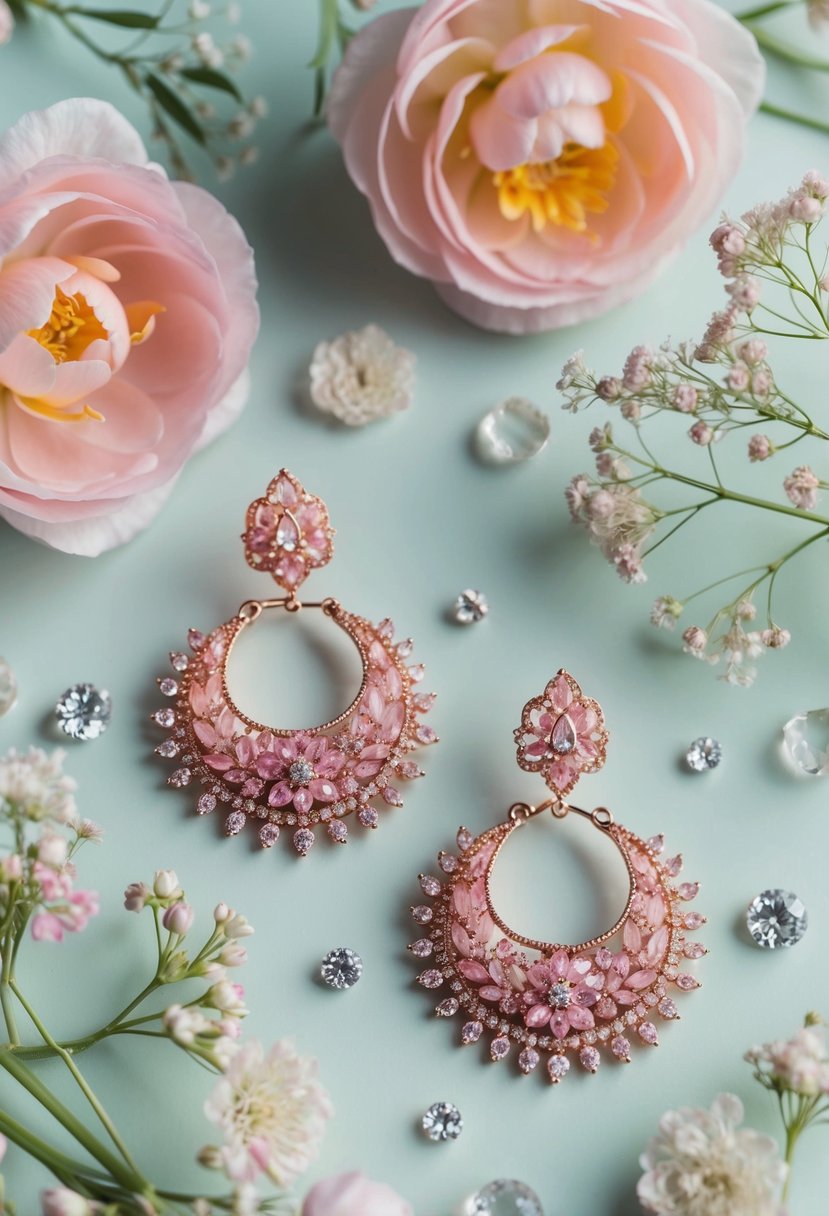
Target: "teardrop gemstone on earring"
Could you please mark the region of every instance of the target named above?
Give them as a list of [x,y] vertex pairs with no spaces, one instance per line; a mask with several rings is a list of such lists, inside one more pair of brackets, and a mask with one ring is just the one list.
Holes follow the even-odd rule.
[[569,754],[576,747],[577,737],[575,727],[569,715],[565,712],[559,716],[554,725],[550,737],[550,744],[553,751],[557,754],[562,755]]
[[293,552],[296,548],[300,538],[299,528],[297,522],[290,512],[285,511],[280,518],[276,530],[275,540],[277,547],[281,548],[288,552]]

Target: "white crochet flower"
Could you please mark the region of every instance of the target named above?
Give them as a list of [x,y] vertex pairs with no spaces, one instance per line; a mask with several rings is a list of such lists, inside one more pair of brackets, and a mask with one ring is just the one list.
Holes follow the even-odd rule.
[[660,1130],[639,1160],[644,1172],[637,1188],[638,1199],[645,1210],[663,1216],[777,1216],[780,1209],[780,1192],[787,1170],[774,1140],[748,1128],[740,1128],[744,1113],[742,1103],[734,1095],[720,1094],[708,1110],[689,1108],[666,1112],[660,1121]]
[[319,409],[333,415],[346,425],[357,426],[403,411],[411,405],[413,396],[415,358],[409,351],[397,346],[381,328],[372,324],[359,331],[346,333],[331,341],[318,343],[310,367],[310,390],[312,399]]

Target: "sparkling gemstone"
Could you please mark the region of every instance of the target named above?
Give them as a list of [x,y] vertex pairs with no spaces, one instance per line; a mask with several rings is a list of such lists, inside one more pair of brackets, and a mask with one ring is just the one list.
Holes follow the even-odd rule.
[[570,985],[565,982],[558,982],[551,987],[548,994],[548,1001],[551,1006],[556,1009],[564,1009],[570,1006],[571,998]]
[[413,780],[423,776],[424,772],[417,764],[411,761],[406,761],[397,764],[396,769],[400,776],[407,780]]
[[363,964],[361,956],[351,948],[339,947],[328,952],[321,962],[320,973],[323,980],[328,986],[338,989],[348,989],[355,985],[360,979],[363,969]]
[[397,644],[396,649],[396,653],[399,658],[404,659],[408,658],[412,653],[414,646],[413,640],[410,637]]
[[699,882],[687,882],[679,885],[678,889],[678,893],[681,899],[685,901],[690,901],[696,898],[699,892],[700,886]]
[[434,728],[428,725],[421,725],[416,729],[415,734],[416,738],[421,744],[428,745],[433,744],[439,741],[438,735]]
[[829,708],[801,712],[787,722],[783,729],[783,753],[795,771],[803,775],[820,776],[829,774]]
[[479,1021],[469,1021],[462,1026],[461,1035],[461,1040],[464,1045],[468,1045],[477,1042],[480,1038],[483,1032],[483,1024]]
[[457,838],[457,844],[460,851],[465,852],[470,848],[474,841],[474,836],[467,828],[462,827],[458,829]]
[[796,894],[782,889],[768,889],[761,892],[750,904],[747,913],[747,926],[755,942],[761,947],[770,949],[790,947],[800,941],[808,928],[808,916],[804,905]]
[[431,1105],[422,1117],[422,1123],[423,1131],[429,1139],[438,1142],[457,1139],[460,1135],[463,1128],[463,1121],[460,1111],[454,1104],[446,1102],[438,1102]]
[[614,962],[614,955],[603,946],[595,953],[595,961],[598,967],[602,970],[608,970]]
[[556,1084],[560,1082],[570,1069],[570,1062],[568,1058],[563,1055],[552,1055],[547,1062],[547,1067],[549,1076],[552,1083]]
[[488,603],[485,596],[479,591],[472,589],[466,589],[460,593],[453,605],[451,612],[453,618],[458,624],[466,625],[479,622],[485,618],[489,610]]
[[563,713],[557,719],[553,727],[550,737],[550,745],[555,754],[566,755],[573,751],[577,742],[577,736],[573,722],[567,713]]
[[328,825],[327,830],[329,836],[335,843],[342,844],[347,843],[348,835],[348,829],[346,824],[339,820],[335,820]]
[[187,786],[190,782],[192,778],[192,773],[190,769],[185,766],[174,771],[167,779],[167,783],[174,788],[181,788]]
[[198,814],[203,815],[208,814],[215,810],[217,803],[217,799],[215,795],[211,793],[204,793],[198,798],[196,808]]
[[431,907],[424,905],[419,905],[411,909],[413,917],[418,924],[427,924],[433,919],[433,911]]
[[0,657],[0,717],[5,716],[16,704],[18,693],[18,687],[16,677],[9,663],[4,659]]
[[173,758],[177,756],[180,750],[180,746],[175,740],[168,738],[155,748],[155,753],[165,758]]
[[427,896],[435,897],[441,893],[442,885],[438,879],[430,875],[420,875],[420,884],[423,891]]
[[207,640],[204,634],[199,630],[191,627],[188,631],[188,643],[193,651],[200,651],[205,645]]
[[189,665],[189,660],[187,655],[182,652],[171,651],[169,654],[170,663],[174,670],[180,673],[186,670]]
[[417,978],[417,982],[429,989],[435,989],[442,986],[444,979],[443,974],[439,969],[432,968],[421,973]]
[[395,628],[393,621],[387,617],[380,622],[377,628],[378,636],[386,640],[389,640],[394,636]]
[[441,851],[438,855],[438,863],[440,867],[445,873],[450,874],[456,870],[458,863],[457,859],[454,855]]
[[156,711],[153,715],[153,720],[160,726],[166,729],[172,728],[176,720],[175,713],[172,708],[167,707]]
[[697,941],[688,941],[683,947],[683,955],[687,958],[694,960],[701,958],[707,953],[705,946],[701,943]]
[[611,1050],[616,1057],[625,1062],[629,1062],[631,1046],[630,1042],[624,1035],[617,1035],[612,1040],[610,1044]]
[[663,864],[668,875],[675,878],[681,871],[683,864],[683,859],[681,854],[680,854],[665,860]]
[[696,912],[690,912],[683,915],[682,920],[684,927],[692,931],[698,929],[707,923],[707,917],[700,913]]
[[453,1017],[458,1011],[461,1005],[456,997],[450,997],[440,1001],[435,1010],[436,1015],[440,1017]]
[[175,696],[178,691],[178,682],[170,677],[166,677],[158,680],[159,691],[164,695],[170,697]]
[[601,1061],[600,1052],[594,1047],[586,1046],[579,1052],[579,1059],[583,1067],[589,1072],[594,1073],[597,1071]]
[[529,1047],[522,1050],[518,1057],[518,1066],[521,1072],[526,1075],[533,1071],[537,1066],[540,1060],[540,1054],[533,1048]]
[[423,664],[417,664],[407,668],[410,681],[413,683],[417,683],[421,682],[425,674],[425,668]]
[[479,422],[475,434],[475,446],[480,459],[489,464],[508,464],[524,461],[537,455],[547,444],[550,434],[549,418],[524,397],[510,397],[489,411]]
[[646,1021],[639,1025],[637,1031],[640,1038],[646,1044],[655,1046],[658,1045],[658,1033],[655,1025],[652,1022]]
[[313,832],[307,828],[300,828],[293,834],[293,843],[296,850],[301,856],[307,855],[314,843],[315,838]]
[[720,743],[716,739],[709,737],[699,737],[689,747],[686,753],[686,763],[691,770],[697,772],[704,772],[715,768],[720,764],[722,757],[722,751]]
[[240,833],[245,825],[247,817],[243,811],[239,810],[234,810],[229,813],[225,821],[225,831],[228,836],[236,835]]
[[700,987],[700,982],[693,976],[687,973],[683,973],[678,975],[674,981],[677,987],[684,991],[690,991]]
[[266,823],[261,826],[259,830],[259,839],[263,848],[269,848],[273,846],[279,837],[280,830],[278,824]]
[[418,693],[413,696],[412,700],[412,704],[417,713],[422,713],[429,712],[433,706],[436,699],[436,693]]
[[488,1184],[471,1196],[463,1208],[464,1216],[544,1216],[542,1204],[537,1194],[529,1187],[519,1181],[510,1179],[498,1179]]
[[660,1015],[667,1020],[675,1019],[679,1016],[677,1007],[675,1002],[670,997],[663,997],[659,1002],[657,1008]]
[[490,1057],[495,1062],[503,1060],[508,1054],[510,1047],[510,1043],[509,1038],[502,1034],[493,1039],[490,1045]]
[[362,826],[371,829],[377,828],[379,821],[379,813],[373,808],[368,807],[360,810],[357,817]]
[[310,781],[314,779],[315,775],[313,767],[308,760],[301,758],[291,764],[288,771],[289,780],[292,785],[298,787],[308,785]]
[[391,785],[386,785],[382,791],[382,796],[387,805],[398,806],[403,806],[403,800],[399,791]]
[[55,709],[55,715],[60,729],[67,735],[76,739],[86,741],[97,738],[106,730],[111,720],[112,706],[110,694],[105,690],[98,690],[90,683],[81,683],[68,688],[58,700]]
[[648,847],[654,854],[658,855],[663,851],[665,841],[662,833],[651,837],[646,842]]

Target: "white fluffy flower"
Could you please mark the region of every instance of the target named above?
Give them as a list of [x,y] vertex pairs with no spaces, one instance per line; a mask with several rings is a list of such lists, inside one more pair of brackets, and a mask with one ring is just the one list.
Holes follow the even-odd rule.
[[72,795],[76,787],[75,781],[63,774],[62,768],[65,752],[56,749],[50,756],[39,748],[31,747],[27,753],[19,754],[12,748],[0,761],[0,800],[12,805],[18,814],[33,821],[51,821],[63,824],[68,822],[76,815],[76,805]]
[[381,328],[372,324],[360,331],[346,333],[331,341],[319,343],[314,352],[310,368],[310,389],[312,400],[320,410],[331,414],[347,425],[358,426],[406,410],[413,400],[415,358],[409,351],[397,346]]
[[644,1173],[637,1187],[638,1198],[645,1210],[663,1216],[775,1216],[779,1211],[780,1190],[787,1171],[774,1140],[751,1129],[740,1127],[744,1113],[742,1103],[734,1095],[720,1094],[709,1110],[687,1108],[666,1112],[661,1119],[659,1133],[651,1142],[640,1160]]
[[288,1186],[305,1171],[316,1156],[323,1136],[326,1121],[333,1113],[329,1098],[317,1079],[316,1061],[299,1056],[289,1042],[279,1041],[266,1054],[260,1042],[251,1040],[235,1053],[205,1106],[206,1116],[222,1130],[225,1142],[219,1149],[204,1149],[199,1159],[221,1167],[234,1182],[252,1182],[261,1171],[277,1185]]

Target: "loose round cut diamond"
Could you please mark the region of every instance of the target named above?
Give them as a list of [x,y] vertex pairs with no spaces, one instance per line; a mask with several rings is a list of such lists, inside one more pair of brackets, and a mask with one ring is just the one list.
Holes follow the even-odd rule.
[[480,459],[490,464],[506,464],[524,461],[538,454],[547,444],[550,434],[549,418],[524,397],[511,397],[490,410],[479,422],[475,435],[476,447]]
[[454,1104],[447,1102],[438,1102],[431,1105],[422,1117],[422,1125],[425,1135],[433,1141],[438,1142],[458,1139],[464,1126],[460,1111]]
[[777,888],[764,890],[756,896],[749,906],[747,914],[747,927],[754,941],[760,946],[767,949],[788,948],[801,940],[808,928],[808,916],[805,906],[796,894]]
[[544,1216],[542,1204],[537,1194],[529,1187],[518,1180],[508,1179],[498,1179],[488,1184],[470,1197],[464,1209],[464,1216]]
[[829,774],[829,708],[801,712],[787,722],[783,729],[783,749],[788,762],[798,774],[812,776],[823,776]]
[[487,599],[480,591],[472,589],[463,590],[455,601],[452,608],[452,617],[459,624],[466,625],[479,622],[487,616],[489,609]]
[[353,987],[360,979],[363,969],[362,959],[358,953],[352,949],[345,947],[339,947],[328,952],[321,962],[320,973],[323,980],[328,986],[338,989],[347,989]]
[[720,764],[722,757],[722,749],[720,744],[716,739],[709,737],[700,737],[691,744],[686,753],[686,761],[689,768],[696,772],[704,772],[715,768]]
[[11,667],[5,659],[0,658],[0,718],[8,713],[16,704],[18,692],[17,680]]
[[112,706],[110,694],[105,690],[98,690],[90,683],[82,683],[73,686],[66,690],[59,699],[55,708],[55,715],[60,729],[67,735],[76,739],[85,741],[95,739],[106,730],[111,720]]

